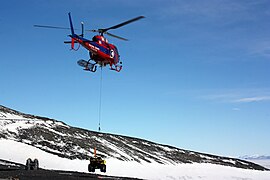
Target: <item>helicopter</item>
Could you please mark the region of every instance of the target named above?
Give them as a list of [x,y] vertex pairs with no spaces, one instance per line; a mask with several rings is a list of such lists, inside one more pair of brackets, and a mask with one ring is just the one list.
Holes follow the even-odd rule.
[[[122,63],[120,60],[120,55],[115,45],[109,43],[107,39],[104,36],[104,34],[108,35],[112,37],[117,38],[121,40],[127,41],[128,39],[112,34],[107,31],[111,30],[116,29],[133,22],[141,19],[146,17],[142,16],[139,16],[135,18],[129,20],[108,28],[88,30],[85,31],[95,32],[100,34],[93,36],[92,40],[84,38],[84,23],[81,21],[81,30],[82,30],[81,34],[76,34],[74,29],[70,12],[68,13],[70,28],[60,27],[54,26],[34,25],[34,27],[46,28],[63,29],[70,29],[72,34],[68,35],[71,39],[71,41],[63,41],[67,44],[71,44],[71,50],[79,50],[80,44],[89,51],[89,56],[90,56],[89,60],[84,60],[82,59],[76,62],[78,65],[84,67],[84,70],[92,72],[96,72],[97,66],[104,67],[109,64],[111,70],[118,72],[120,72],[122,68]],[[75,43],[79,43],[79,47],[77,49],[73,48]]]

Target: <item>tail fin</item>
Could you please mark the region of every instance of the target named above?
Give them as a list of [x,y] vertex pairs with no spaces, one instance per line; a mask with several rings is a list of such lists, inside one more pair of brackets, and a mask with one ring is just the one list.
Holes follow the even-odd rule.
[[70,35],[71,39],[71,49],[74,49],[74,44],[75,42],[73,38],[72,39],[72,35],[73,37],[75,33],[74,34],[74,30],[71,17],[71,13],[69,11],[68,16],[69,14],[69,19],[71,32],[71,36]]
[[74,30],[71,17],[71,13],[69,11],[68,16],[69,14],[69,20],[70,24],[71,34],[74,35],[74,33],[75,35]]

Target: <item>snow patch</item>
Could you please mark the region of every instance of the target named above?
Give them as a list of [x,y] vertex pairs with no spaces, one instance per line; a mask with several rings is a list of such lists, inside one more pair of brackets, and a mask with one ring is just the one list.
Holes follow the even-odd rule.
[[[194,180],[198,179],[203,180],[236,180],[234,179],[243,180],[270,180],[270,171],[263,171],[249,170],[207,163],[179,164],[174,165],[170,164],[149,163],[145,162],[140,163],[133,161],[122,161],[111,158],[106,160],[107,162],[107,171],[106,175],[141,178],[146,179],[164,180],[179,179],[189,179]],[[11,140],[0,139],[0,159],[11,161],[18,163],[25,164],[27,158],[38,158],[41,169],[42,168],[64,170],[69,170],[83,172],[87,172],[87,169],[89,161],[85,160],[72,160],[64,158],[48,153],[30,145]],[[97,170],[97,174],[105,174],[101,173]]]

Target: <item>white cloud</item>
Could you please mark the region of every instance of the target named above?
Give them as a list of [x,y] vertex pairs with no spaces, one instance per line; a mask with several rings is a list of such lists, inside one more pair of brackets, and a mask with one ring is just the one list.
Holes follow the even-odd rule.
[[224,0],[209,0],[201,1],[194,0],[190,1],[167,1],[162,7],[162,15],[166,17],[173,16],[183,16],[181,15],[189,16],[193,16],[197,17],[201,20],[206,19],[213,21],[219,21],[225,23],[224,20],[228,21],[233,22],[241,20],[250,20],[255,21],[262,15],[268,15],[269,11],[261,7],[269,6],[268,1],[263,0],[259,1],[246,1]]
[[262,42],[258,41],[260,42],[254,44],[251,51],[252,51],[252,54],[258,55],[266,57],[270,57],[270,41],[260,41]]
[[248,103],[253,102],[266,101],[270,101],[270,96],[259,96],[255,97],[248,97],[236,99],[232,102],[241,103]]
[[[218,102],[223,103],[250,103],[255,102],[270,101],[270,90],[266,88],[267,89],[234,89],[219,91],[218,93],[212,92],[209,95],[201,96],[202,99]],[[237,109],[232,109],[235,110]]]

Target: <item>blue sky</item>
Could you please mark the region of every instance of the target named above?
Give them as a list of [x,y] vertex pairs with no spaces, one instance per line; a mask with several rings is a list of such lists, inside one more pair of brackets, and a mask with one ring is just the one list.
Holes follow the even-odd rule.
[[[0,36],[1,40],[0,67],[0,104],[28,113],[54,118],[75,126],[97,131],[98,123],[100,69],[95,74],[84,72],[76,63],[78,59],[88,59],[88,52],[82,48],[75,52],[62,42],[68,39],[70,31],[34,28],[34,24],[69,27],[67,13],[72,11],[73,25],[80,29],[80,22],[84,21],[86,29],[106,28],[142,14],[147,18],[110,32],[130,39],[127,43],[108,36],[109,41],[117,46],[123,62],[123,69],[119,74],[108,69],[103,69],[102,111],[101,124],[102,132],[119,134],[137,137],[186,149],[214,154],[234,156],[250,154],[270,154],[270,83],[269,79],[270,55],[270,2],[266,0],[257,1],[217,0],[195,0],[183,1],[167,0],[131,1],[121,0],[109,1],[87,0],[62,0],[54,1],[30,0],[22,1],[11,0],[1,2],[0,13]],[[85,37],[92,38],[93,33],[88,33]]]

